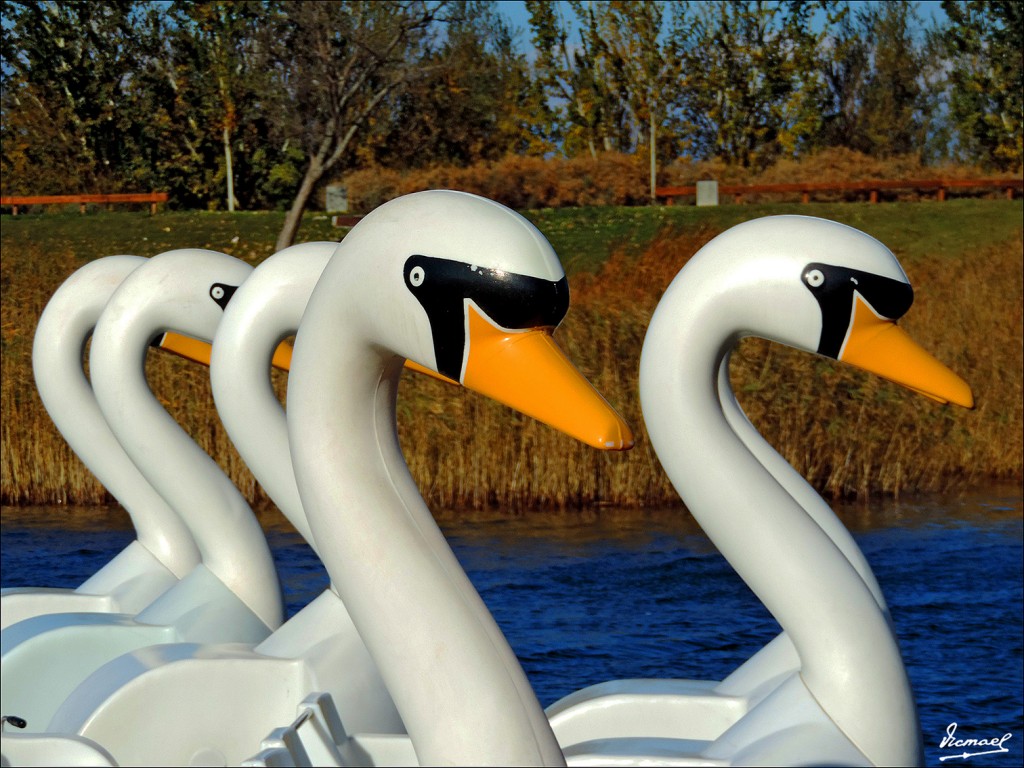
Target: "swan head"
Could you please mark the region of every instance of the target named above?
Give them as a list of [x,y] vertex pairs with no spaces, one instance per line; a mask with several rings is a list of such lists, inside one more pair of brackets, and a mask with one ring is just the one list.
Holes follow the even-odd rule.
[[729,312],[740,321],[734,335],[757,335],[862,368],[940,402],[973,408],[973,396],[967,383],[918,345],[896,322],[910,309],[915,294],[894,254],[878,240],[858,230],[833,221],[803,216],[772,216],[737,225],[708,243],[679,274],[712,278],[703,301],[715,296],[723,301],[722,312]]
[[210,365],[212,348],[211,341],[231,297],[252,270],[251,266],[227,254],[203,249],[185,248],[162,253],[147,260],[139,269],[139,277],[126,280],[119,290],[117,303],[123,307],[120,312],[146,313],[152,317],[153,327],[164,329],[151,339],[150,346],[205,365]]
[[364,339],[423,368],[505,404],[598,448],[616,450],[631,448],[634,441],[629,427],[576,369],[553,340],[552,333],[565,316],[569,304],[568,285],[563,268],[549,242],[528,220],[503,205],[471,194],[445,190],[433,190],[400,197],[375,209],[350,231],[330,261],[309,305],[319,302],[320,286],[337,280],[359,288],[346,307],[336,306],[335,321],[355,323]]

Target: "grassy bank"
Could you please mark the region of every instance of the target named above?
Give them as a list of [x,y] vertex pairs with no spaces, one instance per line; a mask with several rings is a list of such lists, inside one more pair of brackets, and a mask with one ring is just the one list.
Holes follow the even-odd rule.
[[[904,324],[919,341],[972,384],[979,406],[972,412],[948,409],[847,367],[756,340],[745,341],[732,361],[734,387],[754,423],[815,486],[833,496],[948,489],[995,479],[1020,481],[1022,465],[1022,333],[1021,202],[965,200],[944,203],[773,205],[539,210],[529,214],[559,251],[572,279],[573,308],[557,335],[573,359],[638,431],[638,446],[628,454],[599,454],[474,394],[406,374],[399,405],[400,434],[408,462],[428,501],[434,506],[661,505],[677,498],[660,469],[643,430],[636,385],[638,357],[649,317],[663,289],[689,256],[713,235],[742,220],[777,213],[803,213],[841,220],[875,235],[900,255],[918,297]],[[30,369],[31,336],[46,301],[63,279],[88,260],[113,253],[152,255],[174,247],[207,246],[257,263],[270,254],[281,214],[114,214],[5,217],[2,222],[2,498],[5,503],[97,503],[107,496],[62,441],[36,397]],[[263,495],[216,422],[206,370],[165,355],[151,354],[146,367],[154,390],[171,412],[221,463],[250,499],[260,502]],[[299,240],[337,239],[340,233],[323,217],[309,216]]]

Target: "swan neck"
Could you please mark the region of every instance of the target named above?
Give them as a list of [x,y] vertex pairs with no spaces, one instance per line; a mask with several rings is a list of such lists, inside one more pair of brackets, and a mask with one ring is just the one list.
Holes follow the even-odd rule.
[[139,469],[184,522],[191,533],[203,563],[271,629],[279,625],[284,616],[279,587],[266,539],[250,507],[218,465],[195,443],[159,403],[147,385],[144,368],[150,339],[174,325],[142,312],[133,317],[130,313],[118,313],[110,323],[105,313],[94,337],[90,360],[95,392],[110,426]]
[[102,413],[83,367],[85,345],[110,297],[125,278],[145,261],[142,257],[112,256],[92,262],[78,270],[55,292],[41,315],[33,343],[33,373],[40,398],[57,428],[79,458],[130,515],[138,543],[176,577],[181,578],[198,564],[200,556],[188,528],[139,471],[116,438]]
[[[273,307],[265,307],[248,322],[236,323],[218,332],[211,361],[211,383],[218,414],[239,454],[277,507],[314,551],[319,555],[300,500],[289,452],[286,416],[274,390],[271,375],[271,359],[278,344],[297,329],[299,317],[284,317],[274,324],[266,320],[276,315]],[[301,316],[301,306],[296,314]]]
[[725,417],[730,427],[751,453],[755,455],[765,469],[818,525],[855,569],[888,619],[888,607],[880,586],[869,564],[849,531],[832,509],[803,477],[763,438],[744,413],[734,394],[729,377],[729,366],[732,353],[728,352],[719,366],[719,397]]
[[[801,662],[800,674],[811,695],[869,758],[888,747],[876,744],[875,725],[882,721],[916,727],[916,714],[899,651],[885,615],[861,576],[830,538],[734,431],[723,409],[723,399],[733,397],[727,381],[722,392],[720,374],[743,330],[703,298],[714,292],[678,283],[679,277],[662,300],[648,330],[641,359],[640,386],[644,416],[652,444],[679,495],[705,532],[793,641]],[[850,695],[850,680],[857,680],[859,695]]]
[[359,318],[338,319],[336,307],[357,304],[333,295],[330,301],[319,301],[320,285],[305,313],[296,343],[288,395],[288,424],[294,464],[302,501],[328,573],[381,672],[422,764],[560,764],[564,760],[545,717],[515,656],[433,520],[407,468],[397,439],[395,403],[403,359],[358,338]]

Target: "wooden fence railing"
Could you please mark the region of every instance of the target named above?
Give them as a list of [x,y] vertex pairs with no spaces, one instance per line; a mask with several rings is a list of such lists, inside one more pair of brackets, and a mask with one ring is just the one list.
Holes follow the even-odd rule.
[[150,214],[156,214],[157,204],[167,202],[169,195],[165,192],[147,193],[82,194],[62,195],[30,196],[0,196],[0,206],[11,206],[13,215],[17,215],[19,206],[36,205],[69,204],[79,204],[80,212],[84,214],[87,204],[144,203],[150,203]]
[[[742,202],[743,195],[759,193],[800,193],[802,203],[809,203],[814,192],[867,192],[871,203],[877,203],[880,190],[904,189],[935,192],[939,201],[946,200],[947,190],[955,188],[989,188],[1002,189],[1007,199],[1012,199],[1015,190],[1020,191],[1024,185],[1023,179],[918,179],[914,180],[879,180],[840,182],[808,182],[744,185],[718,184],[719,194],[731,194],[735,203]],[[674,204],[676,198],[696,195],[696,189],[694,185],[657,187],[656,196],[670,205]]]

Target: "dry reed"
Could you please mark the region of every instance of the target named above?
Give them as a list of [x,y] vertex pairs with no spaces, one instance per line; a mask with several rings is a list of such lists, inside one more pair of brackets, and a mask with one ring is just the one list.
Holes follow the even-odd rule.
[[[940,490],[996,479],[1020,482],[1022,466],[1021,240],[955,260],[917,260],[908,271],[918,297],[904,324],[921,343],[973,385],[978,405],[975,411],[945,408],[849,367],[758,340],[744,340],[734,357],[731,375],[740,401],[757,427],[814,486],[833,497]],[[637,431],[637,446],[622,454],[599,453],[475,394],[405,372],[399,399],[399,434],[410,468],[428,502],[436,508],[580,507],[593,505],[660,506],[677,500],[646,438],[636,385],[639,354],[646,325],[661,293],[681,266],[714,232],[663,233],[641,255],[617,252],[598,274],[573,277],[573,307],[556,336],[574,361]],[[2,334],[2,501],[6,504],[96,504],[111,499],[68,448],[41,406],[30,373],[31,338],[42,307],[61,281],[81,264],[72,252],[23,260],[38,265],[38,273],[17,281],[33,289],[13,291],[5,268]],[[215,414],[206,369],[157,353],[149,353],[146,372],[155,393],[190,434],[211,453],[252,502],[259,504],[267,499],[231,445]],[[276,375],[276,386],[283,395],[286,378]]]
[[[974,411],[942,406],[849,366],[757,339],[743,340],[733,358],[730,376],[742,406],[763,435],[817,488],[833,498],[946,490],[989,480],[1021,481],[1022,464],[1021,248],[1020,240],[956,263],[936,259],[917,262],[909,275],[919,297],[903,324],[920,343],[971,383],[978,403]],[[584,373],[637,430],[637,447],[625,454],[603,454],[578,446],[563,436],[466,392],[449,392],[433,382],[409,379],[404,392],[406,407],[399,422],[406,455],[429,500],[441,506],[591,505],[660,506],[678,499],[659,466],[644,429],[636,383],[643,334],[657,300],[679,268],[713,233],[706,232],[683,236],[669,234],[659,238],[638,258],[616,253],[598,276],[579,276],[573,286],[573,309],[556,335]],[[479,488],[493,489],[482,497]]]

